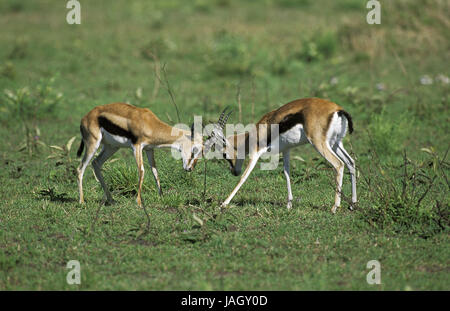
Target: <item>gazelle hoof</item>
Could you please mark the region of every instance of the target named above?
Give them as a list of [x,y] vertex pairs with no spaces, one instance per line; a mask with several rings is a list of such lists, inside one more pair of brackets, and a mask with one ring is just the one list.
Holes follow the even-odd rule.
[[337,206],[333,206],[331,210],[332,213],[335,214],[337,209]]
[[290,210],[292,207],[292,201],[288,201],[287,205],[287,209]]
[[117,202],[114,200],[107,200],[104,202],[105,206],[111,206],[116,204]]

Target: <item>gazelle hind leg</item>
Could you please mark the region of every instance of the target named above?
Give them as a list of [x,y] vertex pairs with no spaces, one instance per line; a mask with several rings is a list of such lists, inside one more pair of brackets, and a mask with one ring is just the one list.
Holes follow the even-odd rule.
[[154,152],[151,148],[150,150],[146,150],[147,157],[155,180],[158,190],[160,196],[162,196],[162,191],[158,174],[154,157]]
[[85,142],[86,150],[82,160],[78,168],[77,167],[78,177],[79,197],[79,203],[82,204],[84,203],[83,185],[82,185],[84,173],[86,168],[97,150],[99,146],[101,141],[101,137],[96,140],[91,136]]
[[221,207],[226,207],[230,202],[240,188],[245,182],[254,168],[257,162],[262,154],[267,151],[268,147],[265,147],[252,156],[251,155],[250,161],[241,178],[239,182],[228,197],[227,198],[222,204]]
[[106,160],[112,156],[119,148],[104,144],[102,150],[98,156],[94,159],[92,163],[94,170],[94,172],[102,187],[104,191],[106,198],[108,204],[112,204],[115,202],[114,201],[110,192],[104,180],[102,173],[101,174],[101,169]]
[[344,164],[342,160],[338,157],[330,147],[329,143],[325,139],[324,141],[315,145],[316,148],[327,161],[332,165],[336,172],[335,182],[336,184],[335,198],[335,202],[331,210],[333,214],[334,214],[339,206],[340,206],[341,198],[342,182],[343,178]]
[[[356,204],[357,202],[356,181],[356,173],[355,162],[344,148],[342,142],[338,142],[340,143],[336,145],[336,153],[346,165],[350,173],[351,182],[352,188],[352,204]],[[351,205],[349,209],[353,209]]]

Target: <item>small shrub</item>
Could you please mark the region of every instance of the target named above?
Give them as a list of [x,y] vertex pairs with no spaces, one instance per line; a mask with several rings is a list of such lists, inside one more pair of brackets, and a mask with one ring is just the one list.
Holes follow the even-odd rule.
[[28,87],[23,87],[13,91],[6,89],[4,91],[4,99],[1,104],[0,108],[4,114],[3,116],[9,120],[21,120],[24,122],[28,122],[53,115],[56,111],[56,107],[61,101],[63,97],[63,94],[55,90],[53,86],[56,78],[52,78],[48,79],[41,79],[39,83],[35,88],[31,89]]
[[27,1],[7,0],[2,0],[0,3],[0,11],[9,13],[18,14],[27,11],[36,10],[36,9],[38,5],[33,1]]
[[149,19],[151,22],[151,28],[155,29],[159,29],[163,28],[165,20],[165,15],[160,11],[156,10],[152,10],[149,14]]
[[[103,166],[103,174],[105,178],[106,183],[111,191],[127,197],[135,197],[137,193],[138,181],[138,174],[136,165],[128,165],[124,163],[116,163],[118,164],[110,165],[107,164]],[[150,182],[144,182],[142,186],[142,190],[149,193],[156,192],[155,187],[150,187]],[[109,161],[110,163],[114,161]]]
[[156,57],[161,57],[169,53],[177,50],[177,45],[171,39],[167,38],[161,38],[161,37],[150,41],[150,42],[141,48],[141,56],[146,59],[154,61],[156,55]]
[[13,47],[10,53],[9,54],[9,59],[22,59],[26,57],[27,56],[28,48],[28,41],[26,38],[22,37],[18,37],[15,41],[13,45]]
[[423,162],[413,161],[407,158],[405,150],[404,155],[404,162],[396,172],[394,167],[381,163],[375,151],[370,154],[371,162],[367,169],[361,170],[362,183],[366,188],[368,197],[363,200],[368,204],[360,210],[362,218],[372,226],[385,230],[390,229],[394,231],[418,235],[425,238],[448,229],[450,225],[450,217],[448,199],[448,190],[450,189],[446,174],[450,165],[446,162],[446,155],[441,158],[431,149],[423,149],[429,153],[430,157]]
[[51,150],[51,155],[48,156],[47,159],[55,159],[55,168],[50,170],[50,179],[54,181],[66,181],[68,180],[75,181],[77,174],[77,169],[76,171],[77,164],[73,160],[71,154],[71,149],[76,137],[76,135],[68,140],[66,144],[60,146],[56,145],[50,145],[49,147]]
[[327,32],[323,33],[319,33],[304,41],[300,52],[298,55],[299,58],[307,62],[318,61],[318,60],[327,59],[331,58],[335,53],[338,45],[337,38],[335,34],[331,32]]
[[2,76],[11,80],[15,79],[16,75],[16,71],[13,63],[11,62],[7,62],[2,66],[1,73]]
[[274,54],[267,57],[269,60],[269,71],[276,75],[283,75],[287,73],[290,69],[291,60],[283,54],[277,51],[276,50]]
[[333,56],[336,51],[338,43],[337,44],[337,39],[336,35],[332,32],[326,32],[318,35],[316,40],[318,49],[321,54],[326,58],[329,58]]
[[218,74],[223,75],[236,75],[251,74],[253,69],[251,48],[248,42],[246,42],[238,36],[230,34],[224,31],[217,34],[214,40],[211,52],[207,57],[206,61],[211,69]]
[[39,141],[40,135],[40,131],[37,125],[38,121],[46,117],[54,116],[56,109],[55,109],[62,99],[62,93],[58,92],[53,88],[54,78],[46,80],[42,78],[40,82],[34,89],[23,87],[13,91],[5,89],[3,99],[0,103],[0,117],[7,125],[10,121],[11,124],[19,123],[24,129],[25,142],[22,144],[26,147],[20,147],[19,150],[27,150],[31,157],[36,149],[38,144],[43,142]]

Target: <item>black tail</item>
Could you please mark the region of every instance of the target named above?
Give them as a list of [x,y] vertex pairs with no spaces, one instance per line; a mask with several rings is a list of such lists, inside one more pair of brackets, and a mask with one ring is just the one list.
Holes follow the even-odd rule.
[[341,111],[338,111],[338,115],[341,116],[343,115],[347,120],[348,122],[349,131],[350,135],[352,133],[354,128],[353,127],[353,123],[351,115],[347,112],[343,110],[339,110]]
[[82,138],[81,143],[77,152],[77,157],[81,157],[81,155],[83,151],[84,147],[84,142]]

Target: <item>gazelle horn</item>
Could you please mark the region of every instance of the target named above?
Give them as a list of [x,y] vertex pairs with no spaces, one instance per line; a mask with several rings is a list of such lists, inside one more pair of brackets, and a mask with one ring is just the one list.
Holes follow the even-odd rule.
[[226,107],[221,114],[218,120],[218,124],[222,124],[220,123],[223,122],[223,117],[224,117],[226,112],[228,108],[229,107]]
[[231,110],[225,117],[222,121],[222,124],[220,124],[221,128],[224,129],[225,129],[225,126],[228,119],[231,114],[232,114],[233,110]]

